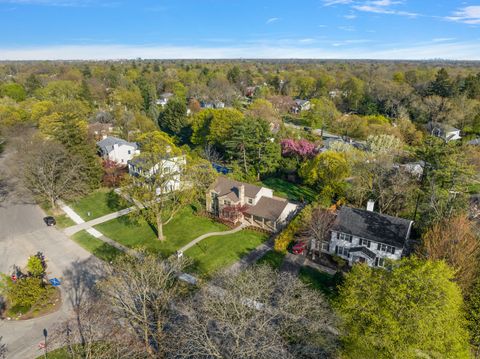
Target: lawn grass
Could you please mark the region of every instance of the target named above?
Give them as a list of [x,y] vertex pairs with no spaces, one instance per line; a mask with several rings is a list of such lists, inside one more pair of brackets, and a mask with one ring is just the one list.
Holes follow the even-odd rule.
[[57,227],[62,229],[65,228],[75,225],[75,222],[71,219],[65,214],[63,214],[55,216],[56,221],[56,225]]
[[123,254],[123,252],[116,248],[94,237],[84,230],[73,235],[72,238],[73,240],[85,249],[97,257],[101,259],[109,262],[113,260],[118,256]]
[[[122,209],[125,208],[123,201],[112,189],[103,188],[93,192],[88,195],[77,200],[69,204],[72,208],[80,217],[86,221],[91,220]],[[87,216],[89,212],[91,216]]]
[[192,271],[208,277],[220,269],[232,264],[267,240],[268,235],[250,230],[243,230],[233,234],[222,236],[208,237],[196,245],[185,252],[185,255],[193,260]]
[[283,262],[285,257],[285,253],[282,253],[272,250],[270,251],[269,251],[262,257],[257,261],[257,264],[264,264],[269,266],[273,269],[278,270],[281,266]]
[[206,233],[223,231],[229,229],[224,225],[207,218],[195,215],[192,208],[188,207],[180,211],[171,222],[164,226],[163,229],[166,241],[158,241],[155,231],[146,221],[140,220],[136,223],[131,222],[125,217],[118,218],[94,227],[108,237],[130,248],[143,247],[154,252],[159,252],[164,256],[168,256],[174,253],[180,248],[199,236]]
[[304,201],[311,202],[315,199],[316,195],[314,191],[309,188],[292,183],[279,178],[271,177],[262,181],[263,185],[274,190],[274,194],[277,196],[289,199],[295,201]]
[[307,266],[301,268],[299,274],[299,278],[305,283],[311,286],[312,288],[321,292],[329,299],[334,299],[338,294],[338,285],[341,284],[342,278],[341,274],[332,275]]

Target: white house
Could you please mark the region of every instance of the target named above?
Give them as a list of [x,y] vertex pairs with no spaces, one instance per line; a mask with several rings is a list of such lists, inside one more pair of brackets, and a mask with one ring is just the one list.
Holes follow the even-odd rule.
[[295,103],[291,110],[292,113],[297,114],[303,111],[307,111],[310,110],[311,106],[311,104],[309,100],[295,99],[297,100],[294,100]]
[[437,137],[441,138],[447,142],[461,139],[460,130],[454,127],[447,124],[429,122],[427,125],[427,129],[430,134]]
[[[149,177],[149,176],[158,175],[164,178],[161,188],[157,188],[157,194],[166,193],[180,189],[182,185],[182,173],[186,163],[186,155],[174,156],[168,156],[168,155],[163,158],[156,160],[154,165],[151,165],[152,162],[142,157],[138,157],[133,159],[128,162],[128,166],[129,174],[134,177],[144,176]],[[163,181],[156,181],[159,183]]]
[[174,95],[173,93],[162,93],[159,98],[156,100],[156,104],[161,106],[164,107]]
[[97,142],[99,153],[102,158],[110,160],[122,165],[127,165],[128,161],[132,159],[134,156],[139,154],[140,152],[136,143],[126,141],[122,139],[116,137],[108,136],[104,136],[104,138]]
[[298,209],[298,205],[292,203],[285,199],[274,196],[272,189],[257,186],[233,180],[224,176],[220,176],[216,180],[208,189],[206,195],[207,212],[217,217],[236,223],[240,222],[249,225],[257,227],[273,232],[277,231],[285,226]]
[[370,201],[367,210],[342,206],[337,213],[331,232],[330,240],[321,243],[321,251],[332,255],[336,255],[346,260],[351,265],[358,262],[368,264],[369,266],[384,267],[386,259],[395,260],[400,259],[405,252],[411,232],[413,221],[396,217],[386,215],[373,212],[374,203]]

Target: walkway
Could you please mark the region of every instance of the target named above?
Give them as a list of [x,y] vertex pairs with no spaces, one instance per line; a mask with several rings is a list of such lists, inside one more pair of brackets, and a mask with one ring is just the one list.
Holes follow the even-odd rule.
[[273,239],[269,239],[267,242],[263,243],[256,248],[247,255],[242,258],[238,261],[233,264],[227,271],[233,274],[241,271],[254,264],[268,252],[273,249],[274,241]]
[[228,231],[216,232],[212,232],[204,234],[200,236],[193,240],[183,247],[178,250],[178,252],[184,252],[195,245],[202,241],[203,239],[214,236],[222,236],[232,234],[241,231],[245,226],[246,225],[242,224],[240,226]]
[[77,214],[69,207],[65,205],[61,205],[62,210],[77,224],[73,226],[69,227],[64,230],[65,233],[70,236],[82,230],[85,230],[97,238],[101,238],[102,234],[96,230],[91,227],[126,215],[132,211],[133,207],[128,208],[120,210],[86,222]]

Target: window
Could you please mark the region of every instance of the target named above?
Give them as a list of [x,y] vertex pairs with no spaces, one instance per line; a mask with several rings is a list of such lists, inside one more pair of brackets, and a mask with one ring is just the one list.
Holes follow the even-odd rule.
[[327,251],[328,253],[330,244],[331,243],[327,242],[322,241],[321,244],[321,250],[323,251]]
[[377,250],[388,253],[395,254],[395,247],[386,245],[384,244],[380,244],[380,242],[377,246]]
[[336,250],[337,254],[348,258],[349,256],[349,249],[345,248],[346,247],[336,246]]
[[128,150],[128,154],[130,155],[131,154],[131,150]]
[[340,233],[339,235],[339,239],[342,240],[347,241],[351,243],[352,241],[352,236],[344,233]]
[[371,241],[369,240],[364,239],[360,239],[360,245],[366,246],[366,247],[370,248],[371,244]]
[[230,201],[226,200],[224,200],[224,204],[226,205],[230,205],[232,203]]
[[249,198],[248,199],[248,204],[253,204],[253,199]]

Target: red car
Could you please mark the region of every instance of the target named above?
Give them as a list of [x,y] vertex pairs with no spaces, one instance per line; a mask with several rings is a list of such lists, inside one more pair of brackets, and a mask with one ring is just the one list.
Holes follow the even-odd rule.
[[303,242],[299,242],[293,246],[292,250],[293,254],[298,254],[296,255],[302,254],[306,249],[307,244]]

